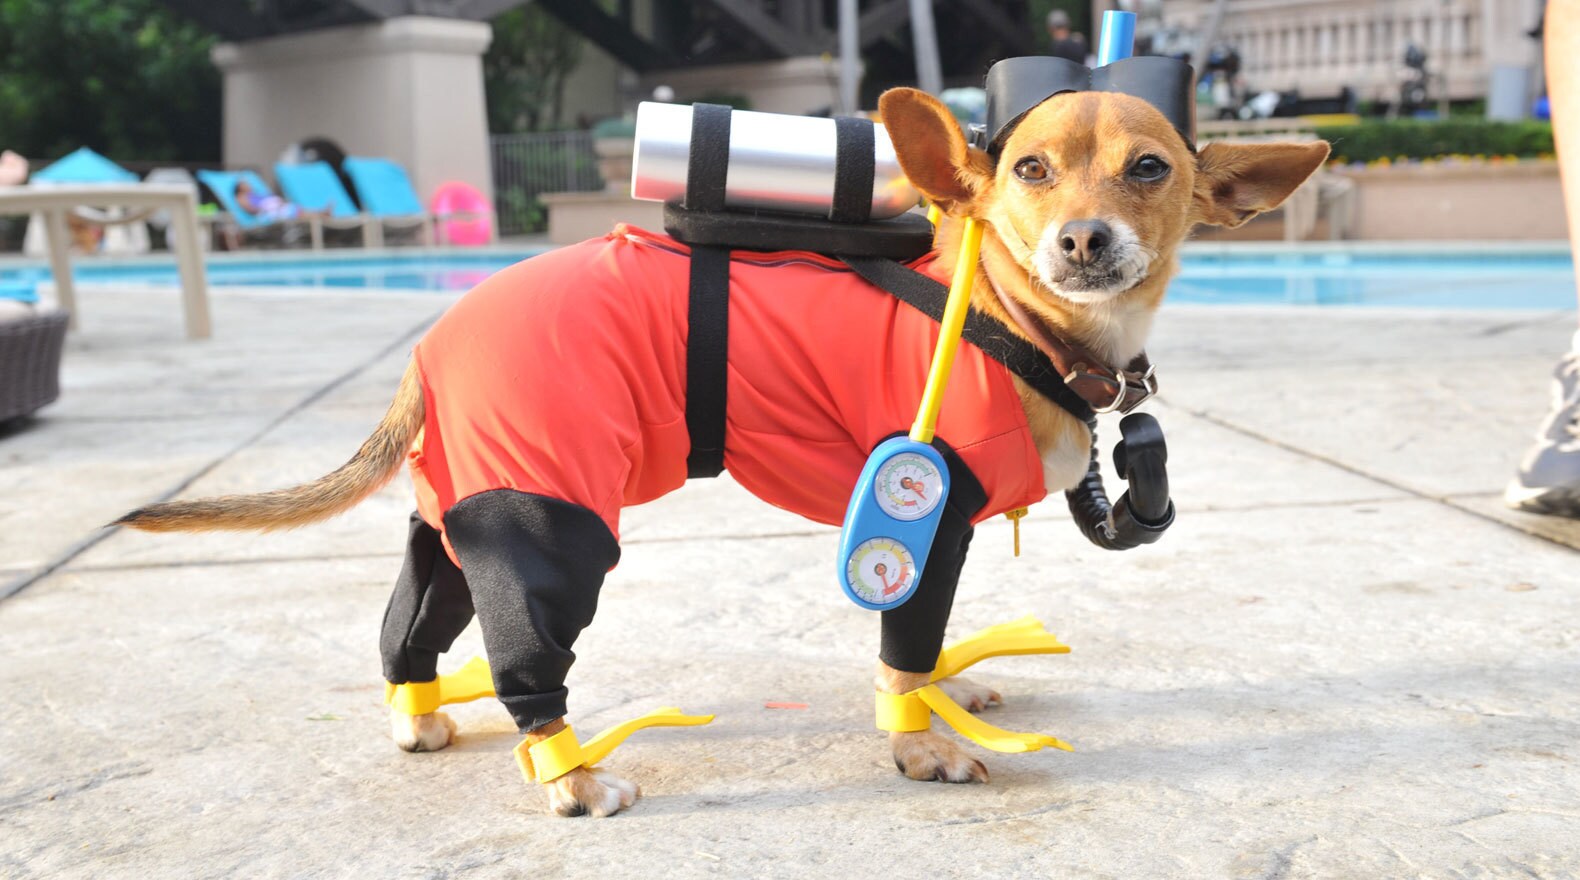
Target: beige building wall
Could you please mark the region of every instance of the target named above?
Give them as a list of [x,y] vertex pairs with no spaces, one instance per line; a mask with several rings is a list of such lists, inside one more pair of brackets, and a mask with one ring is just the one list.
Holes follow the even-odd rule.
[[[1464,99],[1485,97],[1493,65],[1527,67],[1537,59],[1537,44],[1525,34],[1537,20],[1542,0],[1229,0],[1218,40],[1238,46],[1247,83],[1253,90],[1299,90],[1308,97],[1335,94],[1347,84],[1364,100],[1395,99],[1402,76],[1405,46],[1413,42],[1428,52],[1428,70],[1445,75],[1450,98]],[[1209,19],[1214,0],[1165,0],[1161,5],[1164,25],[1196,33]],[[1115,5],[1107,0],[1094,0],[1094,17]]]
[[475,186],[493,198],[481,58],[492,37],[489,24],[411,15],[379,22],[214,47],[213,58],[224,77],[224,160],[227,165],[271,168],[286,147],[312,135],[332,138],[351,154],[388,157],[404,165],[424,201],[444,181],[459,180]]

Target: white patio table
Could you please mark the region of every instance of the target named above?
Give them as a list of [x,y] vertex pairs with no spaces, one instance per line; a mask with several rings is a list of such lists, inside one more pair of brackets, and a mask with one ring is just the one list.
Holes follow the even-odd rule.
[[[172,243],[180,277],[187,338],[207,338],[211,335],[207,282],[200,249],[196,196],[191,186],[158,184],[85,184],[77,185],[45,185],[0,186],[0,215],[40,212],[46,225],[49,258],[59,304],[71,314],[71,327],[77,327],[77,307],[69,257],[70,235],[66,218],[68,213],[79,207],[139,209],[147,214],[162,209],[170,211]],[[145,215],[134,209],[133,216],[117,222],[125,222]]]

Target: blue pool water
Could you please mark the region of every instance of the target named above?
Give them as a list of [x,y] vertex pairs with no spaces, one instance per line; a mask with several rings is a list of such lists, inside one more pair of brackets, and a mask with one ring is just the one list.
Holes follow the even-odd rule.
[[1182,271],[1169,290],[1170,303],[1282,304],[1451,308],[1572,309],[1576,307],[1575,272],[1568,252],[1557,249],[1461,252],[1446,250],[1335,250],[1323,248],[1189,253],[1182,261]]
[[[1559,249],[1520,249],[1461,252],[1450,249],[1216,248],[1211,246],[1188,252],[1168,297],[1171,303],[1465,308],[1574,309],[1576,278],[1567,252]],[[444,291],[463,291],[500,269],[536,252],[523,250],[400,255],[343,255],[272,258],[212,259],[208,265],[211,285],[299,286]],[[96,263],[84,260],[74,270],[79,283],[177,284],[175,268],[167,263]],[[48,278],[42,269],[0,270],[0,286]]]

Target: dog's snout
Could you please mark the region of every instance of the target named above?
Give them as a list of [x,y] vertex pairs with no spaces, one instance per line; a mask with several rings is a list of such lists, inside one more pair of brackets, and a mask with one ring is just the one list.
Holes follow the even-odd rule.
[[1070,263],[1083,268],[1090,266],[1100,258],[1113,239],[1113,233],[1108,224],[1100,220],[1078,220],[1065,223],[1059,233],[1059,245],[1064,256]]

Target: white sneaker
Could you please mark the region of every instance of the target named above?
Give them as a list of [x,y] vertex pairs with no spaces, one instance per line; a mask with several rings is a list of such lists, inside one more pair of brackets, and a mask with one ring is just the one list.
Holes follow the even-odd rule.
[[1554,374],[1554,408],[1539,431],[1536,444],[1527,452],[1517,474],[1505,491],[1504,500],[1511,507],[1530,512],[1580,518],[1580,354],[1570,353],[1561,360]]

